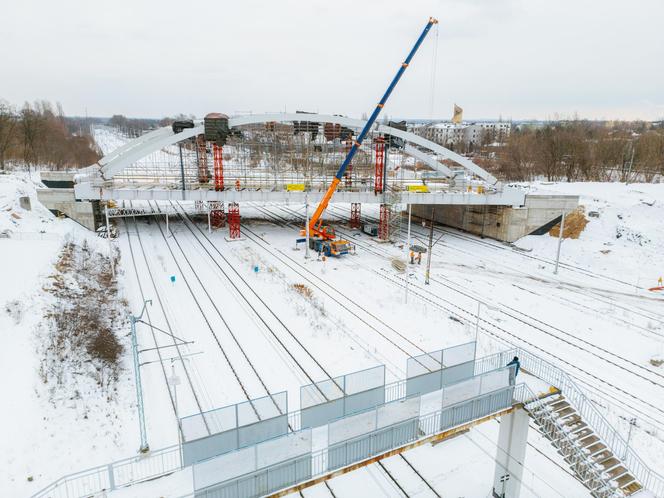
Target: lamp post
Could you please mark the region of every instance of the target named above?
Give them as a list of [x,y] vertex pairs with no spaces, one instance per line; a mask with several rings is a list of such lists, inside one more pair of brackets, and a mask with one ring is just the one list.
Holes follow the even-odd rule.
[[149,451],[149,446],[147,442],[147,438],[144,413],[142,390],[138,352],[136,329],[136,324],[142,317],[146,309],[147,304],[152,304],[152,300],[144,300],[143,307],[138,317],[131,314],[129,316],[131,327],[131,342],[136,388],[137,403],[139,419],[140,441],[141,439],[139,451],[144,454]]
[[558,242],[556,259],[554,271],[554,274],[558,275],[558,270],[560,254],[563,237],[565,218],[565,212],[563,209],[562,213],[561,224]]

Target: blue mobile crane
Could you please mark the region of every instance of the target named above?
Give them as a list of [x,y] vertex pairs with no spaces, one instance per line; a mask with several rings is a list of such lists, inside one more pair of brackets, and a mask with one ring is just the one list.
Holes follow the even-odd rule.
[[[352,146],[309,222],[309,232],[312,237],[310,244],[312,248],[327,255],[339,255],[347,253],[351,243],[345,240],[337,240],[333,228],[322,224],[322,216],[338,186],[349,164],[382,110],[386,102],[430,30],[438,22],[435,18],[430,17],[424,29],[407,57],[404,61],[368,120],[357,139]],[[301,235],[305,235],[306,229],[301,231]]]

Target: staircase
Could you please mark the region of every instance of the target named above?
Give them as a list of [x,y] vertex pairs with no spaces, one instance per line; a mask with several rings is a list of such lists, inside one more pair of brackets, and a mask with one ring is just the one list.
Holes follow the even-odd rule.
[[627,497],[641,490],[642,486],[622,463],[620,457],[616,456],[600,439],[560,392],[551,396],[526,403],[524,407],[539,427],[540,432],[548,438],[561,455],[580,481],[589,489],[591,495],[596,498]]

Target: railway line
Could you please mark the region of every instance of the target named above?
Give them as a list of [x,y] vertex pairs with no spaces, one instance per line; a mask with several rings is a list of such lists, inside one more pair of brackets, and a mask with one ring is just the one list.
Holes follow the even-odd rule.
[[[169,320],[151,268],[149,262],[138,227],[138,224],[135,217],[133,219],[135,229],[135,233],[140,251],[143,257],[151,285],[154,291],[154,296],[158,304],[167,327],[167,331],[161,333],[167,333],[173,343],[168,345],[168,347],[174,347],[186,378],[190,393],[195,403],[197,411],[201,413],[204,411],[200,396],[195,387],[190,370],[185,360],[180,346],[177,341]],[[146,309],[148,322],[155,345],[164,378],[175,415],[177,418],[177,408],[169,386],[165,369],[164,360],[161,351],[165,346],[157,339],[156,328],[153,324],[148,309]],[[136,274],[142,298],[145,299],[145,294],[142,287],[131,242],[131,236],[127,227],[128,242],[132,259],[132,264]],[[209,435],[210,429],[205,420],[205,426]]]
[[[577,380],[595,392],[601,392],[604,404],[606,395],[620,405],[622,410],[632,414],[636,414],[645,423],[652,418],[652,425],[657,428],[664,428],[664,421],[660,418],[664,412],[662,408],[635,395],[630,391],[607,381],[601,376],[594,374],[555,354],[522,338],[495,324],[486,320],[482,319],[481,331],[513,347],[526,344],[528,348],[538,350],[540,354],[544,354],[552,357],[569,368],[578,372],[583,376],[573,375]],[[418,297],[438,306],[443,311],[454,314],[460,318],[475,320],[476,314],[468,311],[454,303],[435,294],[431,290],[419,287]],[[616,367],[661,389],[664,388],[664,384],[633,371],[630,368],[592,352],[582,345],[574,345],[575,349],[582,351],[603,361],[608,361]],[[360,240],[354,235],[338,229],[338,233],[369,251],[381,257],[386,257],[385,251],[376,245]],[[390,278],[383,272],[371,269],[376,274],[389,280],[394,284],[402,287],[406,286],[405,280],[399,281],[398,277]],[[271,210],[266,210],[278,224],[284,224],[291,223],[290,218],[275,214]],[[520,320],[525,324],[541,333],[556,338],[554,334],[537,325]],[[624,402],[623,395],[647,407],[648,412],[634,407],[632,403]],[[613,395],[598,387],[597,383],[602,384],[619,392],[620,396]],[[281,210],[286,211],[289,217],[302,215],[278,205]],[[614,353],[611,353],[630,366],[635,362]],[[446,304],[436,303],[426,296],[432,297],[437,300],[441,300]],[[409,286],[409,292],[417,292],[411,282]],[[477,298],[466,294],[472,301],[477,302]],[[653,413],[660,414],[653,417]],[[494,329],[490,331],[487,327]],[[647,371],[651,370],[643,367]]]
[[[320,278],[305,267],[283,253],[274,247],[270,248],[270,243],[249,228],[244,227],[245,236],[259,245],[282,263],[287,266],[295,273],[306,279],[314,287],[335,301],[353,315],[356,316],[359,311],[354,311],[348,306],[341,302],[344,294],[334,287],[326,283],[327,288],[323,290],[316,280],[320,280]],[[200,245],[213,263],[225,276],[235,289],[238,295],[244,295],[239,286],[238,288],[239,281],[243,281],[249,287],[244,278],[235,270],[235,274],[239,279],[238,284],[233,283],[234,278],[229,277],[229,274],[223,270],[220,264],[219,258],[225,262],[229,269],[234,267],[214,245],[201,228],[190,219],[183,209],[178,215],[191,237],[187,237],[188,241],[196,240]],[[383,326],[391,328],[376,316],[376,323],[372,325],[366,322],[364,323],[376,332],[385,340],[402,353],[409,356],[416,352],[424,352],[424,349],[394,329],[391,330],[397,335],[385,336],[388,332],[385,330],[381,331],[377,328]],[[205,290],[204,282],[200,280],[197,272],[191,264],[186,254],[186,249],[183,245],[183,242],[178,239],[178,235],[174,233],[170,238],[175,243],[184,262],[183,266],[177,265],[181,274],[185,275],[183,269],[185,263],[189,268],[189,270],[200,287]],[[316,364],[317,360],[313,356],[301,342],[299,342],[301,350],[305,352]],[[247,392],[238,374],[235,371],[234,375],[237,381],[242,387],[244,393],[247,398],[250,396]],[[260,375],[245,352],[243,354],[247,363],[252,364],[255,376],[260,379]],[[298,368],[307,376],[311,378],[301,363],[296,360],[291,356]],[[158,222],[159,231],[164,243],[168,246],[168,238],[164,233]],[[318,363],[322,371],[328,378],[332,378],[330,374]],[[169,245],[169,250],[174,260],[177,260],[173,250]],[[265,392],[271,393],[261,378]],[[236,336],[234,339],[237,343],[238,348],[243,349]],[[222,313],[218,308],[216,312],[223,321]],[[249,306],[254,309],[259,317],[260,314],[249,301]],[[205,291],[209,301],[214,302],[211,296]],[[282,349],[287,351],[287,347],[281,342]],[[188,283],[187,285],[193,296],[193,291]],[[269,306],[263,302],[265,309],[269,309]],[[426,479],[422,478],[428,486],[429,484]],[[252,290],[256,296],[260,301],[260,297]],[[204,311],[200,307],[200,312],[204,315]],[[214,334],[213,330],[210,327],[210,331]],[[397,343],[403,341],[403,345]],[[366,309],[362,311],[366,314]],[[275,313],[270,310],[273,315]],[[418,472],[414,468],[413,471]]]
[[[545,262],[551,266],[555,265],[554,261],[528,254],[522,251],[515,250],[505,244],[481,239],[436,225],[433,232],[437,235],[449,235],[455,238],[469,243],[491,248],[497,251],[505,251],[516,256],[538,261]],[[624,306],[614,300],[607,301],[603,293],[608,291],[600,289],[584,289],[585,293],[569,283],[565,285],[566,289],[587,298],[591,297],[598,301],[605,303],[642,318],[655,321],[664,325],[664,314],[658,314],[651,310],[646,310],[634,305],[630,307]],[[631,292],[637,288],[634,284],[567,263],[560,262],[560,267],[588,276],[598,279],[603,279],[629,286]],[[347,221],[350,210],[342,206],[333,206],[328,212],[340,220]],[[421,229],[418,223],[411,223],[411,233],[427,239],[429,234]],[[492,259],[492,263],[501,266],[530,277],[532,274],[523,270]],[[474,258],[478,258],[478,255],[448,244],[442,244],[447,248]],[[619,292],[618,294],[622,297],[631,299],[635,297],[632,293]],[[363,217],[373,222],[378,222],[378,219],[369,215]],[[407,228],[400,227],[400,232],[403,236],[407,236]],[[558,285],[559,281],[554,283]]]
[[[227,272],[226,274],[214,257],[205,246],[201,238],[199,238],[192,228],[191,225],[195,226],[203,236],[224,260],[232,269],[232,266],[223,255],[209,240],[203,231],[189,219],[185,212],[179,213],[178,214],[183,223],[194,237],[201,245],[212,259],[226,277],[228,282],[234,286],[238,292],[238,296],[243,294],[236,285],[231,278],[229,278]],[[218,338],[214,332],[211,326],[209,326],[210,332],[214,335],[216,340],[226,359],[228,360],[229,366],[233,371],[236,380],[242,388],[244,393],[248,400],[249,399],[249,395],[242,381],[233,367],[227,355],[223,350]],[[175,234],[173,234],[172,238],[180,250],[181,253],[187,263],[190,267],[191,272],[195,275],[200,285],[204,290],[204,286],[193,267]],[[282,342],[280,342],[284,351],[288,352],[298,367],[309,379],[313,381],[312,378],[299,361],[295,359],[295,358]],[[321,369],[330,380],[334,378],[326,371],[301,342],[297,341],[303,351],[307,353]],[[265,382],[258,373],[255,367],[245,353],[245,360],[251,365],[256,376],[260,381],[268,395],[272,395],[265,384]],[[169,250],[183,278],[186,278],[181,266],[177,262],[175,255],[169,245]],[[187,286],[192,296],[197,301],[197,305],[201,314],[206,315],[195,297],[192,288],[187,281]],[[165,244],[168,246],[168,240],[157,220],[157,226]],[[246,284],[246,280],[236,271],[237,276]],[[260,318],[260,315],[254,306],[248,303]],[[328,484],[325,485],[333,496],[335,496]],[[427,487],[432,487],[429,483],[425,481]],[[215,308],[219,313],[221,318],[221,312],[216,308]],[[253,293],[260,299],[257,293]],[[238,347],[241,347],[238,341]],[[264,306],[269,309],[268,305]],[[237,341],[237,337],[233,338]],[[420,476],[423,481],[425,479]],[[206,317],[206,322],[209,323]],[[208,293],[205,294],[210,297]],[[263,323],[267,325],[264,320]],[[230,333],[230,328],[228,328],[228,329]],[[294,334],[289,331],[292,335]],[[284,325],[286,329],[288,328]]]

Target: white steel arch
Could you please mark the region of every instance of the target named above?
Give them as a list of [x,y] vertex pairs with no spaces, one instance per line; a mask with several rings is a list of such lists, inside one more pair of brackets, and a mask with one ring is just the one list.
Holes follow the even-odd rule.
[[[203,133],[203,120],[194,120],[195,126],[176,134],[170,127],[164,127],[146,134],[127,143],[100,159],[98,164],[80,171],[86,175],[98,170],[104,179],[109,180],[124,169],[145,156],[162,148]],[[415,134],[375,122],[372,128],[373,132],[394,136],[407,142],[403,152],[424,162],[446,176],[452,176],[452,171],[434,157],[410,145],[411,143],[453,161],[485,181],[489,185],[501,187],[495,177],[468,159],[448,149]],[[338,124],[347,128],[360,129],[364,127],[366,121],[341,116],[318,114],[291,113],[272,113],[233,117],[229,119],[229,127],[233,128],[238,126],[271,122],[288,122],[299,121]]]

